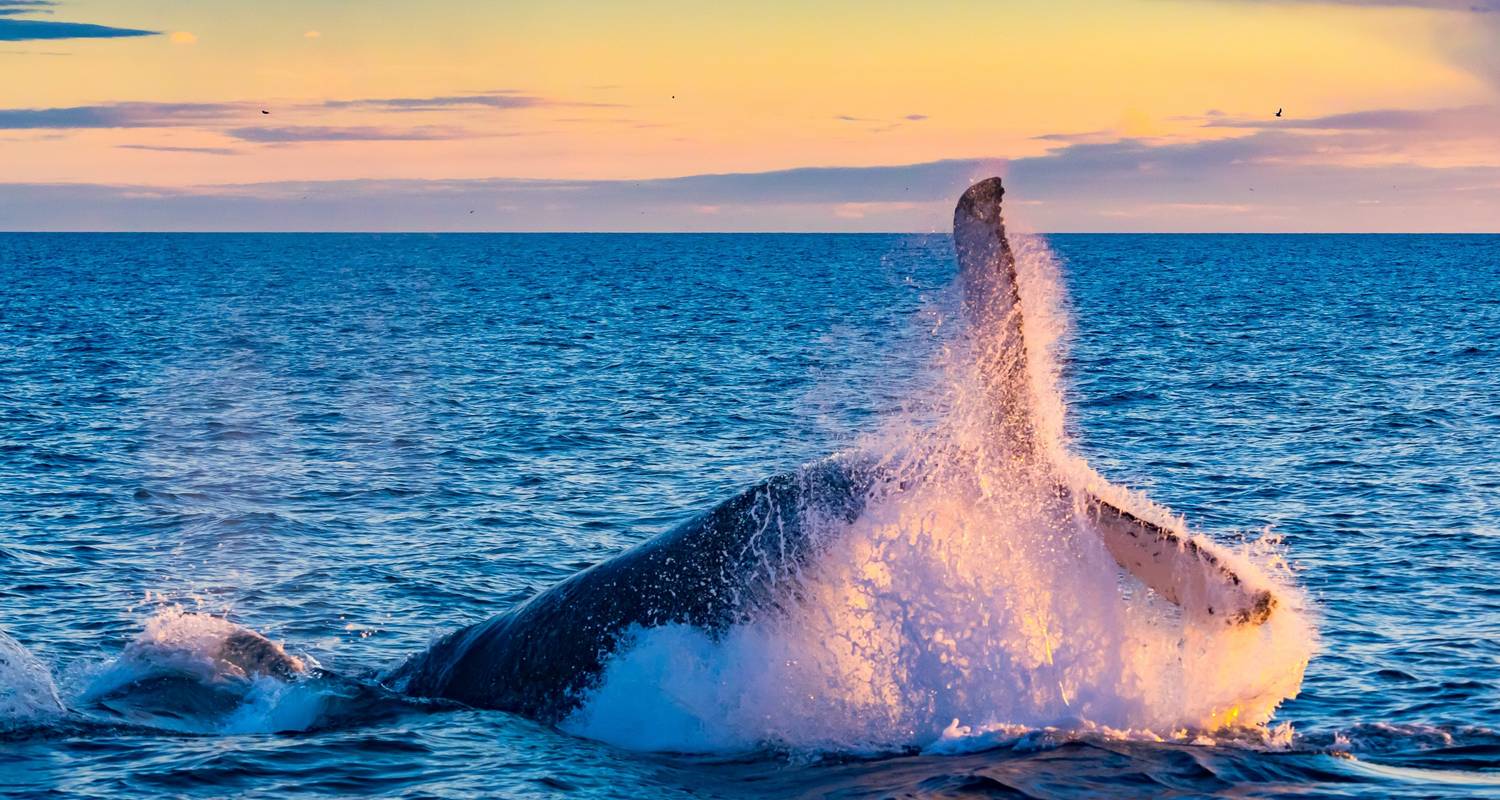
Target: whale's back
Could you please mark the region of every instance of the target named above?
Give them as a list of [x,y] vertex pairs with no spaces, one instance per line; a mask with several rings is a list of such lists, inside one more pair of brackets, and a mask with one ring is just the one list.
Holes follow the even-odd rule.
[[717,634],[758,614],[773,613],[796,600],[802,569],[819,548],[830,525],[850,522],[860,514],[878,474],[873,466],[855,457],[827,459],[765,480],[650,540],[578,573],[490,620],[456,631],[386,675],[381,682],[414,696],[447,698],[480,707],[511,711],[554,723],[568,714],[596,679],[605,662],[636,630],[674,623],[688,624]]

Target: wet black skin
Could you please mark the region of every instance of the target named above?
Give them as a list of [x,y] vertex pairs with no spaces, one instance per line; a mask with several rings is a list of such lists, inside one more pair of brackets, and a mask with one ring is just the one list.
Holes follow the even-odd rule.
[[731,625],[777,609],[797,598],[799,568],[820,549],[828,523],[849,523],[859,515],[877,477],[876,471],[855,461],[834,458],[765,480],[662,534],[552,586],[513,609],[449,635],[381,679],[385,685],[414,696],[447,698],[478,707],[510,711],[547,722],[558,722],[577,706],[581,693],[596,683],[605,662],[631,630],[681,622],[718,635]]

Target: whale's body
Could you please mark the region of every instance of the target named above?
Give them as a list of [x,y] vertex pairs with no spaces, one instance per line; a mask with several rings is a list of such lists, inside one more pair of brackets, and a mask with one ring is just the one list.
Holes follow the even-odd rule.
[[[826,536],[859,517],[872,493],[894,480],[873,459],[839,455],[760,482],[708,511],[613,558],[575,574],[503,614],[450,634],[380,679],[386,685],[414,696],[444,698],[556,723],[574,710],[632,631],[678,622],[696,626],[712,634],[797,601],[801,568],[821,550]],[[992,407],[992,433],[1015,458],[1039,461],[1050,457],[1038,439],[1025,377],[1026,342],[1014,259],[1000,212],[1003,189],[997,177],[973,184],[955,210],[954,239],[964,292],[964,314],[973,329],[986,332],[982,346],[1005,353],[985,380]],[[1242,625],[1264,623],[1277,604],[1266,588],[1249,586],[1208,543],[1100,498],[1095,491],[1057,477],[1056,499],[1097,532],[1116,561],[1136,579],[1186,612]]]
[[873,465],[833,457],[757,483],[715,507],[615,557],[573,575],[505,613],[450,634],[388,675],[383,682],[410,695],[451,699],[476,706],[510,711],[552,722],[567,715],[630,630],[683,622],[716,633],[785,602],[796,590],[799,566],[816,553],[824,523],[848,522],[857,517],[879,472]]

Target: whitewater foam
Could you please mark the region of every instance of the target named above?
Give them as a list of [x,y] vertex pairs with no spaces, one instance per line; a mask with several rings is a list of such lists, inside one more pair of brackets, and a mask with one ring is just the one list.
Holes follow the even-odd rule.
[[94,670],[80,696],[81,704],[106,709],[131,722],[185,732],[206,733],[238,733],[304,730],[320,720],[326,694],[323,688],[298,679],[309,669],[303,659],[286,654],[282,647],[221,616],[185,610],[178,605],[163,605],[147,620],[140,634],[111,662]]

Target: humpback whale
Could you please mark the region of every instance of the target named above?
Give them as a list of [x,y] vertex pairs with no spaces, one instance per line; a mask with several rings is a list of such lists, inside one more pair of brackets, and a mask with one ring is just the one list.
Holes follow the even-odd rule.
[[218,718],[230,713],[244,702],[256,679],[267,678],[286,683],[313,676],[314,670],[264,635],[222,619],[206,615],[177,614],[157,619],[145,634],[127,646],[117,661],[98,676],[80,699],[86,708],[106,710],[121,719],[142,723],[158,722],[181,727],[189,720]]
[[[578,707],[612,656],[628,641],[632,630],[685,623],[715,634],[798,602],[801,568],[826,548],[828,537],[859,517],[874,494],[902,491],[904,481],[869,455],[841,454],[762,481],[652,539],[571,576],[497,616],[449,634],[379,678],[381,684],[413,696],[446,699],[557,723]],[[976,182],[961,196],[954,213],[953,240],[959,267],[963,313],[975,347],[987,353],[988,431],[1008,457],[1039,466],[1055,487],[1047,500],[1095,532],[1124,572],[1187,615],[1234,626],[1263,624],[1279,605],[1275,594],[1238,573],[1222,550],[1171,521],[1152,521],[1150,512],[1129,509],[1126,493],[1051,465],[1062,456],[1040,439],[1027,377],[1028,342],[1014,255],[1001,212],[1004,189],[999,177]]]

